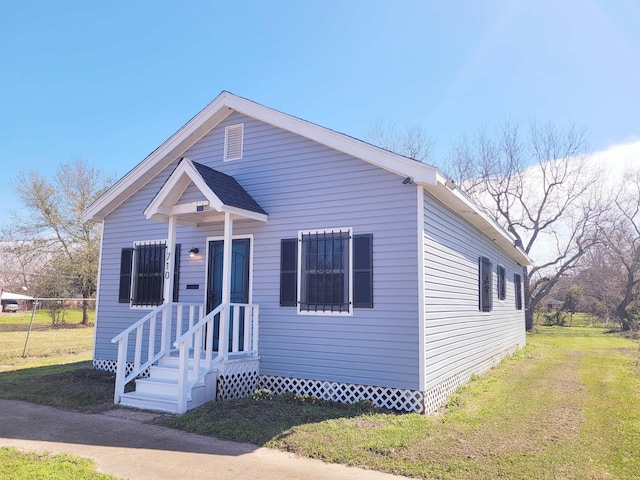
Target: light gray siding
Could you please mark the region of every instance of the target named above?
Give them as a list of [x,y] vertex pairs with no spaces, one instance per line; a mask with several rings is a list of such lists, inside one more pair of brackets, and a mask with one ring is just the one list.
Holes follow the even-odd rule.
[[[268,222],[238,221],[234,223],[234,235],[251,234],[253,239],[253,302],[260,305],[260,370],[262,374],[412,389],[419,389],[418,281],[416,220],[418,216],[415,185],[403,185],[401,177],[297,135],[234,113],[185,153],[188,158],[233,176],[269,214]],[[353,316],[298,315],[296,307],[279,307],[280,239],[297,237],[298,231],[350,227],[354,234],[373,233],[374,309],[354,309]],[[167,224],[144,219],[143,212],[174,167],[175,162],[105,219],[96,350],[96,359],[115,359],[117,349],[109,340],[145,313],[117,303],[121,248],[131,246],[134,241],[167,238]],[[177,242],[181,244],[180,302],[204,302],[206,237],[222,236],[223,224],[204,228],[178,227]],[[242,159],[223,162],[224,127],[244,122],[244,153]],[[198,192],[188,188],[183,199],[193,201],[200,199]],[[190,247],[199,247],[200,253],[194,260],[188,257]],[[200,290],[186,290],[186,284],[200,284]]]
[[[498,360],[506,353],[525,343],[524,310],[515,310],[513,274],[522,272],[522,267],[511,259],[489,239],[426,192],[424,199],[424,224],[425,340],[425,382],[427,390],[455,376],[477,374]],[[479,259],[483,255],[492,261],[493,279],[493,308],[490,313],[479,312]],[[497,267],[500,263],[506,270],[506,300],[497,300]]]

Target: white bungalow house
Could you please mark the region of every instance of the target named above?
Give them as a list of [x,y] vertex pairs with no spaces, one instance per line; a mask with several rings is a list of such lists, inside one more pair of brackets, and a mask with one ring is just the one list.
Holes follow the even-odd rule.
[[[261,387],[279,393],[291,391],[346,403],[367,399],[382,407],[419,412],[431,412],[472,375],[481,373],[526,342],[521,289],[522,268],[530,261],[513,239],[437,169],[224,91],[85,211],[84,220],[103,222],[94,358],[94,367],[117,372],[115,404],[180,413],[210,400],[244,396]],[[135,391],[125,392],[125,384],[135,379]]]

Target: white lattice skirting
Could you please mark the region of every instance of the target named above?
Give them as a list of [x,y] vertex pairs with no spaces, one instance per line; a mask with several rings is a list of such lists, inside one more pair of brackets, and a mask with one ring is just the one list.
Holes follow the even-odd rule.
[[259,366],[259,359],[255,358],[253,359],[246,359],[230,360],[224,365],[218,376],[217,385],[216,400],[222,400],[233,399],[245,397],[251,395],[255,390],[259,388],[259,376],[258,372]]
[[[117,365],[117,361],[113,360],[108,360],[94,359],[93,364],[94,368],[98,370],[102,370],[113,373],[116,373]],[[128,375],[132,372],[133,368],[133,362],[127,362],[126,367],[126,375]],[[138,376],[142,377],[147,377],[149,373],[148,369]]]
[[423,393],[418,391],[343,383],[294,378],[260,375],[260,388],[266,388],[279,395],[289,391],[299,395],[308,395],[331,401],[351,404],[363,400],[370,400],[372,404],[385,408],[419,413],[424,412]]

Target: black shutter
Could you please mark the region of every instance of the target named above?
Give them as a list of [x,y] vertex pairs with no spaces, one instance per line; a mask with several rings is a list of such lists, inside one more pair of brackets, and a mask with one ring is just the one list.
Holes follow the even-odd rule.
[[123,248],[121,251],[120,278],[119,285],[119,294],[118,303],[129,303],[130,299],[132,272],[133,248]]
[[522,310],[522,289],[521,276],[518,274],[514,274],[515,300],[515,306],[516,310]]
[[506,272],[503,266],[498,265],[497,270],[497,280],[498,300],[505,300],[506,296]]
[[179,294],[179,289],[180,267],[180,252],[181,244],[175,244],[174,261],[174,272],[173,295],[173,302],[178,302]]
[[281,255],[280,278],[280,306],[297,306],[297,250],[298,238],[293,239],[281,239]]
[[372,244],[373,234],[353,235],[353,296],[354,308],[373,308],[373,265]]
[[492,309],[492,265],[490,261],[487,257],[480,257],[479,262],[479,310],[483,312],[490,312]]

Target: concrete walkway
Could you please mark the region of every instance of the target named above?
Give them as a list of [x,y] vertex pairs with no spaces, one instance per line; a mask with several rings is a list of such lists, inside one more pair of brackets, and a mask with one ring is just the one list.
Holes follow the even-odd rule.
[[214,438],[187,433],[164,427],[142,423],[149,414],[123,409],[115,409],[104,414],[84,414],[16,401],[0,400],[0,447],[11,446],[24,450],[45,451],[53,453],[68,453],[94,459],[98,471],[129,479],[195,479],[214,478],[218,480],[242,479],[259,480],[263,479],[348,480],[385,480],[406,478],[371,471],[330,464],[248,444],[223,441]]

